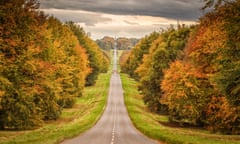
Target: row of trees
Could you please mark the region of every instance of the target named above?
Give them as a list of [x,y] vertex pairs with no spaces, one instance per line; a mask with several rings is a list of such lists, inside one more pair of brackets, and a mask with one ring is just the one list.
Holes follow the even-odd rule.
[[[140,64],[142,63],[143,55],[148,53],[149,50],[152,42],[158,38],[159,34],[160,33],[154,32],[147,36],[146,36],[137,43],[135,47],[131,50],[131,52],[128,57],[129,57],[125,62],[121,64],[121,68],[122,72],[126,72],[132,77],[136,79],[140,78],[139,77],[135,72],[135,71]],[[124,55],[123,53],[122,58]],[[124,61],[124,58],[123,60],[120,61]]]
[[138,39],[134,38],[127,38],[123,37],[117,38],[115,41],[115,38],[107,36],[106,36],[101,39],[96,40],[96,42],[99,46],[100,47],[105,50],[109,50],[114,49],[114,48],[116,44],[117,49],[120,50],[128,50],[132,48],[138,41]]
[[74,33],[77,38],[79,42],[86,50],[88,55],[89,63],[90,66],[92,70],[90,74],[87,76],[86,81],[86,85],[89,86],[94,85],[96,80],[99,73],[103,72],[107,72],[109,65],[109,60],[110,58],[107,52],[100,49],[98,45],[91,39],[90,39],[84,31],[80,26],[76,25],[72,22],[67,22],[67,24]]
[[[0,129],[31,129],[41,126],[45,120],[54,120],[59,117],[63,108],[73,106],[76,98],[82,95],[83,89],[86,83],[86,78],[90,75],[96,75],[100,72],[107,70],[108,60],[94,42],[88,38],[83,30],[72,23],[63,24],[57,19],[53,17],[48,17],[38,10],[39,4],[34,0],[4,0],[0,2]],[[87,79],[87,83],[93,84],[92,80]],[[91,66],[97,61],[98,67]],[[81,35],[74,34],[78,31]],[[95,57],[94,61],[91,57]]]
[[[137,47],[133,49],[129,56],[122,65],[122,70],[133,76],[139,81],[139,89],[144,97],[144,101],[152,111],[168,114],[171,121],[183,124],[206,127],[212,131],[219,131],[224,133],[239,134],[240,132],[240,56],[240,28],[239,24],[240,16],[240,0],[230,2],[218,3],[213,11],[202,17],[199,21],[199,25],[188,27],[181,26],[176,29],[171,28],[160,33],[157,39],[152,42],[150,47],[144,47],[149,52],[144,52]],[[139,53],[144,53],[143,59],[136,59]],[[139,65],[136,67],[132,67],[131,64]],[[213,3],[207,3],[210,5]]]
[[177,30],[172,27],[160,33],[154,32],[148,36],[142,39],[131,52],[126,60],[122,65],[122,71],[128,73],[132,77],[139,81],[140,81],[139,88],[144,97],[144,101],[152,111],[164,113],[166,112],[166,105],[159,103],[159,99],[162,95],[162,91],[158,84],[162,81],[164,75],[163,71],[168,68],[170,63],[174,61],[178,56],[179,58],[185,46],[186,40],[190,31],[190,27],[180,26]]

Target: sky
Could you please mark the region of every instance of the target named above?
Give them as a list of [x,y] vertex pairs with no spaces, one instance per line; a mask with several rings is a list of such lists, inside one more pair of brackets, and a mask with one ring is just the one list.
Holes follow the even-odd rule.
[[201,9],[204,5],[203,0],[39,0],[41,5],[40,4],[40,9],[49,15],[52,15],[57,18],[64,22],[68,21],[72,21],[84,28],[85,32],[90,33],[91,38],[96,39],[100,39],[106,36],[118,37],[139,38],[143,37],[149,34],[154,31],[159,31],[168,27],[171,25],[176,25],[177,23],[186,25],[195,24],[198,20],[204,13]]

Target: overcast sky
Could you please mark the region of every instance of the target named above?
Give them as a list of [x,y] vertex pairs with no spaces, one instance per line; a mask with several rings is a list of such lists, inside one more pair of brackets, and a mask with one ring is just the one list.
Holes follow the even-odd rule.
[[101,38],[105,36],[122,37],[133,37],[140,38],[154,31],[158,31],[163,28],[169,27],[170,24],[176,25],[178,21],[185,24],[192,24],[196,22],[201,15],[203,15],[203,11],[199,9],[204,6],[202,0],[39,0],[41,4],[40,8],[47,14],[53,15],[59,19],[63,22],[68,21],[72,21],[78,24],[83,27],[86,32],[90,32],[93,39],[97,39]]

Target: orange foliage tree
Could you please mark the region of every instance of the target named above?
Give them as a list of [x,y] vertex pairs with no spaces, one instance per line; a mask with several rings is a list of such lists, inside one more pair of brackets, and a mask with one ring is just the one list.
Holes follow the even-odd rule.
[[71,29],[77,38],[82,47],[84,47],[86,50],[87,55],[88,53],[89,63],[90,68],[91,66],[91,71],[89,75],[87,76],[86,81],[86,85],[89,86],[94,85],[98,76],[99,73],[103,72],[107,72],[109,65],[109,59],[94,41],[90,39],[83,29],[79,26],[75,24],[72,22],[67,22],[67,24]]
[[238,22],[240,17],[239,13],[240,1],[238,0],[232,2],[226,3],[222,6],[216,7],[214,11],[207,14],[200,19],[200,24],[192,34],[185,50],[185,55],[183,59],[176,62],[171,65],[170,69],[165,71],[165,76],[163,81],[160,86],[163,90],[164,94],[164,98],[160,100],[167,103],[170,110],[170,116],[172,120],[181,123],[187,123],[193,125],[202,125],[207,126],[210,130],[236,134],[239,133],[240,118],[239,111],[239,69],[239,53],[240,55],[239,46],[239,32],[240,28]]
[[168,68],[170,63],[176,59],[177,57],[181,57],[182,51],[185,46],[188,35],[191,28],[182,26],[178,26],[180,27],[178,29],[170,28],[167,30],[162,32],[160,35],[152,44],[148,54],[143,56],[143,63],[137,68],[135,72],[140,76],[140,80],[139,89],[143,95],[144,101],[146,103],[150,110],[157,112],[166,113],[168,112],[165,104],[159,102],[159,100],[162,96],[162,91],[160,87],[159,86],[159,82],[160,84],[162,80],[164,75],[163,71]]
[[137,73],[135,73],[135,71],[142,62],[143,56],[148,53],[152,42],[158,38],[159,34],[160,33],[154,32],[139,41],[131,51],[128,58],[127,59],[123,65],[122,63],[122,72],[128,73],[129,75],[137,80],[139,80],[139,77]]
[[81,96],[83,88],[85,84],[85,79],[90,71],[88,63],[88,58],[84,49],[80,46],[77,38],[68,26],[63,24],[58,20],[52,17],[48,18],[41,12],[35,11],[39,4],[34,0],[11,0],[9,1],[1,1],[0,4],[0,85],[0,127],[3,129],[31,129],[39,126],[46,120],[53,119],[57,119],[61,113],[63,107],[68,107],[72,106],[77,96]]
[[204,110],[208,102],[210,97],[209,89],[212,89],[206,83],[204,76],[200,73],[190,64],[186,62],[177,61],[172,63],[169,69],[164,72],[165,73],[164,78],[161,84],[161,89],[163,90],[164,94],[160,101],[160,102],[168,105],[169,113],[169,117],[171,121],[177,122],[181,124],[202,125],[204,116]]

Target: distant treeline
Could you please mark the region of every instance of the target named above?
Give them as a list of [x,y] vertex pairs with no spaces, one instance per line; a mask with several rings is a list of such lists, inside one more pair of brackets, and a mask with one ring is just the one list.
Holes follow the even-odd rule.
[[120,50],[130,50],[133,46],[137,45],[136,44],[139,40],[135,38],[123,38],[125,37],[117,38],[116,40],[112,37],[105,36],[104,38],[96,40],[96,42],[100,48],[104,49],[105,50],[109,50],[114,49],[114,45],[116,44],[117,49]]
[[194,26],[184,26],[179,25],[177,29],[172,27],[158,33],[155,32],[140,40],[138,44],[130,52],[126,52],[122,55],[121,62],[121,66],[122,72],[126,72],[132,77],[139,81],[139,90],[143,96],[144,101],[151,111],[168,114],[170,121],[184,125],[188,125],[204,127],[214,132],[220,132],[230,134],[240,134],[240,24],[240,0],[228,1],[215,3],[209,0],[206,7],[216,4],[213,11],[208,13],[199,20],[199,24]]
[[60,115],[63,108],[73,107],[76,98],[81,96],[85,85],[93,85],[99,73],[107,71],[109,62],[107,55],[100,49],[94,41],[89,38],[82,28],[76,25],[72,22],[62,23],[57,19],[51,16],[49,17],[42,12],[38,10],[39,5],[36,0],[1,0],[0,3],[0,129],[32,129],[41,126],[47,120],[56,120]]

